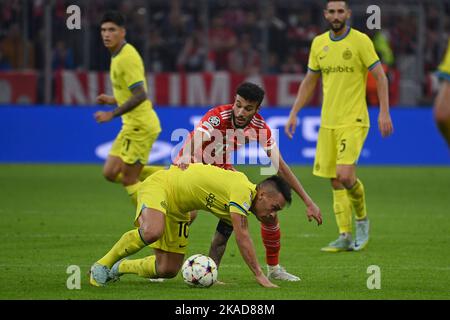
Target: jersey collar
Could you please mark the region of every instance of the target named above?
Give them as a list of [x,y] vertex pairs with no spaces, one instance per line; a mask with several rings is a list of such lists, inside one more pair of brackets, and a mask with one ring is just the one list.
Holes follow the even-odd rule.
[[340,36],[334,36],[332,30],[329,31],[329,34],[330,40],[334,41],[338,41],[342,40],[347,37],[347,36],[350,32],[351,31],[351,27],[350,26],[346,26],[347,30]]
[[118,55],[121,51],[123,48],[127,43],[128,42],[124,41],[123,42],[116,51],[112,53],[112,57],[114,57]]
[[251,204],[249,210],[248,208],[248,212],[250,212],[254,215],[257,216],[251,210],[253,206],[254,201],[255,201],[258,189],[257,190],[257,185],[256,185],[252,183],[252,187],[250,193]]

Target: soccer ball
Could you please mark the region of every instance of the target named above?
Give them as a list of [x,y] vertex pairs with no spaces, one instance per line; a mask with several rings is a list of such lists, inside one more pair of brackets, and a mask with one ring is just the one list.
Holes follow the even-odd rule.
[[184,263],[182,267],[182,275],[184,280],[188,285],[196,287],[204,287],[206,288],[212,286],[217,280],[218,272],[216,264],[210,257],[201,254],[197,254],[189,257]]

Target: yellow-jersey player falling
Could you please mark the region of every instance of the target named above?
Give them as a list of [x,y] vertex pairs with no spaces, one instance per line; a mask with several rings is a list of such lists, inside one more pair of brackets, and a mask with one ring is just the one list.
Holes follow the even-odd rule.
[[442,83],[440,87],[439,91],[434,103],[434,114],[435,120],[442,135],[446,141],[448,146],[450,147],[450,39],[449,39],[446,52],[443,60],[438,69],[438,76]]
[[[337,239],[321,250],[331,252],[358,250],[365,248],[369,239],[369,223],[365,200],[365,193],[363,185],[356,175],[356,165],[369,129],[370,124],[366,101],[366,91],[367,73],[371,72],[377,83],[377,90],[380,103],[380,111],[378,121],[379,128],[383,138],[393,133],[393,127],[389,112],[388,89],[388,82],[372,42],[368,36],[348,26],[346,22],[351,16],[351,12],[346,1],[329,1],[324,10],[324,16],[329,23],[331,30],[314,38],[311,47],[307,74],[300,87],[288,121],[285,127],[286,134],[292,139],[297,123],[297,113],[305,106],[312,94],[318,79],[322,76],[323,98],[321,120],[313,172],[317,176],[331,179],[333,191],[333,207],[340,235]],[[356,238],[352,240],[352,210],[356,213]]]
[[161,130],[158,117],[153,109],[151,101],[147,97],[147,84],[143,62],[137,50],[130,44],[125,41],[126,32],[124,27],[125,21],[120,13],[112,11],[105,13],[101,22],[101,33],[104,44],[111,53],[110,78],[113,90],[113,96],[102,94],[97,97],[97,102],[101,104],[118,105],[113,111],[97,111],[94,116],[97,122],[101,123],[109,121],[116,117],[121,116],[123,125],[113,144],[103,169],[103,173],[106,179],[113,182],[120,182],[124,185],[134,204],[136,200],[136,193],[141,180],[161,168],[146,166],[150,151]]
[[[188,243],[190,217],[189,212],[193,210],[204,210],[213,214],[223,221],[233,226],[237,244],[244,259],[254,275],[257,282],[264,287],[276,287],[264,274],[258,262],[248,227],[248,217],[253,213],[260,222],[271,221],[286,204],[291,202],[291,189],[288,183],[278,176],[273,176],[256,185],[250,182],[243,173],[219,168],[214,166],[197,163],[191,164],[185,170],[173,165],[167,170],[158,171],[146,179],[139,187],[135,224],[137,228],[125,233],[106,255],[97,261],[91,268],[90,283],[95,286],[102,286],[124,274],[135,274],[147,278],[174,278],[182,266]],[[155,254],[142,259],[126,260],[125,258],[139,251],[148,245],[154,249]]]

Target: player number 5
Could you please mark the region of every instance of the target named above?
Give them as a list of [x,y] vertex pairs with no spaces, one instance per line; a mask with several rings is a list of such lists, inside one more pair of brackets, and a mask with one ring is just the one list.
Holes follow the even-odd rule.
[[346,139],[342,139],[344,140],[341,140],[341,145],[340,143],[341,148],[339,152],[341,153],[345,150],[346,146]]

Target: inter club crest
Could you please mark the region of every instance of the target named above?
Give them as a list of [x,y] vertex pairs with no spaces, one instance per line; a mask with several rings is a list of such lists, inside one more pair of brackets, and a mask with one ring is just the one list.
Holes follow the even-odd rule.
[[346,60],[350,60],[352,57],[352,53],[348,48],[344,51],[343,55],[343,59]]

